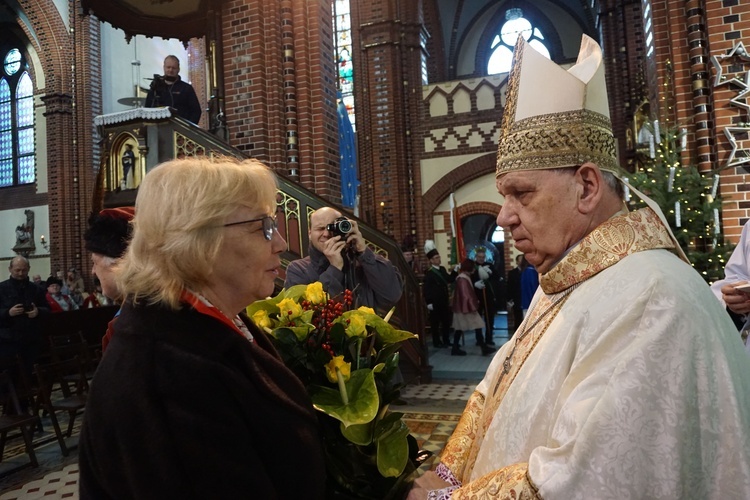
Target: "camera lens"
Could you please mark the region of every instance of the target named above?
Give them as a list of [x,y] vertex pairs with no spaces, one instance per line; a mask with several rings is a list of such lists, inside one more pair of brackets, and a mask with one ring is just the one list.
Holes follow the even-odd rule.
[[351,222],[345,219],[344,220],[340,220],[338,223],[338,231],[342,234],[347,234],[352,231],[352,226]]
[[349,220],[344,217],[339,217],[332,223],[326,225],[325,227],[326,231],[330,232],[336,236],[345,236],[349,234],[352,230],[352,224]]

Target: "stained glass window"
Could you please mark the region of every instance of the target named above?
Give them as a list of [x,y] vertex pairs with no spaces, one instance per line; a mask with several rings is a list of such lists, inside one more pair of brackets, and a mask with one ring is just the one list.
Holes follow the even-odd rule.
[[500,29],[500,33],[495,36],[491,44],[491,53],[488,63],[488,74],[508,73],[511,67],[513,50],[519,35],[522,35],[529,45],[546,57],[550,59],[550,54],[545,44],[543,33],[525,17],[521,8],[509,8],[505,14],[505,20]]
[[349,116],[349,119],[354,130],[356,130],[354,106],[353,85],[354,87],[353,64],[352,39],[350,5],[349,0],[334,0],[333,5],[334,44],[335,50],[334,58],[337,69],[337,89],[341,94],[341,98]]
[[4,70],[7,75],[11,76],[17,73],[21,66],[21,62],[22,58],[21,54],[19,50],[14,48],[8,51],[4,59]]
[[10,88],[8,82],[4,79],[0,79],[0,187],[5,186],[13,185],[13,154],[12,147],[13,143],[12,138],[12,116],[11,105],[12,105]]
[[34,183],[35,179],[34,103],[32,79],[26,70],[27,66],[25,59],[18,48],[0,47],[0,54],[3,54],[3,71],[0,75],[0,187]]

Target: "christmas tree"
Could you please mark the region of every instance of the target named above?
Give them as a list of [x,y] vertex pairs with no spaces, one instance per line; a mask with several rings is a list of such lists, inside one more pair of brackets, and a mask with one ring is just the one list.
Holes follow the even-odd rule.
[[[648,154],[642,154],[640,167],[629,180],[634,187],[649,196],[660,206],[674,234],[693,266],[707,282],[711,283],[724,277],[724,266],[734,247],[726,241],[721,230],[721,200],[718,194],[719,174],[712,172],[700,172],[695,165],[681,166],[681,151],[685,148],[686,132],[675,129],[659,130],[658,122],[646,127],[650,136]],[[629,202],[631,209],[642,208],[646,204],[632,196]]]

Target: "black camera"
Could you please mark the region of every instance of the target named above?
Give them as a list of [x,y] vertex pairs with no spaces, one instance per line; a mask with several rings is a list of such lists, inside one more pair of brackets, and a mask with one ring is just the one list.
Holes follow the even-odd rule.
[[153,77],[150,87],[151,90],[154,90],[160,87],[166,87],[166,83],[165,79],[162,75],[154,74]]
[[24,311],[26,312],[30,312],[34,310],[34,304],[30,302],[24,304]]
[[348,235],[352,230],[352,223],[345,217],[339,217],[332,223],[326,225],[325,230],[331,232],[335,236],[340,236],[346,239]]

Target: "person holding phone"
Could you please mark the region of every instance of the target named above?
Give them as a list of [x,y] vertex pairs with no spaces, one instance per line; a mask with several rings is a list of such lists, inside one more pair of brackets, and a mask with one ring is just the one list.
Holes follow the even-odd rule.
[[10,275],[9,279],[0,283],[0,357],[7,357],[20,356],[27,375],[31,377],[33,365],[41,350],[42,336],[39,316],[50,311],[45,297],[45,293],[28,278],[30,267],[29,261],[24,256],[17,256],[10,260],[9,271]]
[[725,278],[714,282],[711,286],[712,291],[722,304],[727,307],[739,329],[748,354],[750,354],[750,342],[748,342],[748,332],[750,332],[750,234],[750,226],[746,223],[743,227],[739,243],[735,248],[725,267]]

